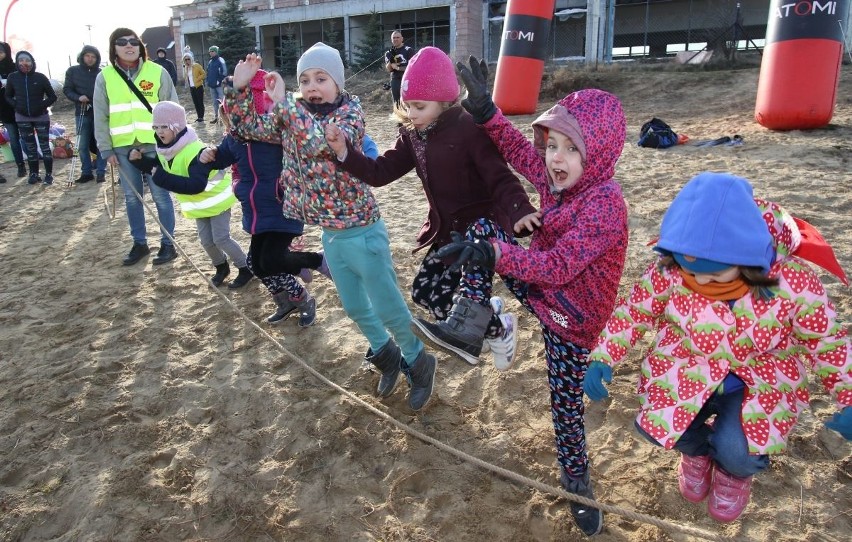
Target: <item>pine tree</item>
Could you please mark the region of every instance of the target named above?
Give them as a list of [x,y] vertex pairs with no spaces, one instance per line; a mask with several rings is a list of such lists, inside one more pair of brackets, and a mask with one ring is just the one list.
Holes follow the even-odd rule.
[[279,50],[279,56],[275,66],[284,74],[295,74],[300,53],[299,45],[296,36],[296,28],[292,25],[287,25],[284,29],[284,34],[281,39]]
[[378,70],[383,68],[383,55],[386,48],[382,30],[377,12],[371,11],[370,18],[365,28],[363,41],[355,49],[354,67],[359,70],[367,69]]
[[219,46],[219,54],[226,62],[230,73],[233,73],[233,69],[237,62],[256,49],[255,34],[248,21],[240,11],[239,0],[225,0],[223,7],[216,13],[214,26],[211,30],[211,45]]

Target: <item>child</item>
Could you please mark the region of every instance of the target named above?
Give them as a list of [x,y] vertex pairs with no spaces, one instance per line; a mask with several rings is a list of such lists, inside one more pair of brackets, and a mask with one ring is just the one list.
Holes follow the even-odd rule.
[[[417,237],[416,251],[428,246],[428,250],[412,285],[412,299],[439,320],[436,324],[419,319],[414,322],[428,338],[476,365],[485,339],[490,345],[496,368],[508,371],[515,357],[517,318],[510,314],[494,315],[490,303],[494,270],[482,268],[471,269],[464,275],[435,257],[435,252],[451,241],[452,230],[463,231],[472,239],[499,236],[511,238],[511,232],[529,235],[533,224],[523,221],[535,212],[523,187],[491,141],[459,104],[459,88],[452,60],[440,49],[425,46],[410,59],[401,83],[402,103],[398,112],[403,125],[395,147],[373,162],[352,147],[335,126],[327,127],[326,138],[345,170],[372,186],[383,186],[416,169],[429,203],[429,214]],[[469,292],[470,296],[454,298],[458,289]]]
[[[36,64],[31,54],[26,51],[19,51],[15,56],[17,71],[9,74],[6,85],[5,99],[15,110],[15,119],[21,138],[26,146],[27,159],[29,166],[29,175],[28,184],[32,185],[41,183],[45,186],[53,184],[53,159],[49,145],[50,114],[48,108],[56,101],[57,97],[47,77],[36,70]],[[45,168],[45,176],[43,180],[39,175],[39,150],[40,148]]]
[[[235,164],[234,191],[242,206],[242,222],[244,230],[251,235],[251,243],[247,260],[250,269],[261,281],[272,296],[278,309],[266,319],[268,323],[275,324],[283,321],[292,313],[299,311],[299,326],[304,327],[314,324],[316,316],[316,301],[294,275],[299,275],[305,283],[311,281],[310,269],[317,269],[328,277],[329,273],[322,253],[290,251],[292,241],[303,233],[304,223],[299,220],[285,217],[282,208],[282,192],[279,183],[282,159],[282,147],[280,142],[272,143],[244,140],[231,127],[228,115],[222,111],[221,117],[227,131],[225,137],[218,147],[205,149],[200,156],[201,172],[211,169],[223,169]],[[250,82],[255,111],[260,114],[269,112],[274,104],[264,91],[266,71],[259,69]]]
[[639,432],[652,443],[682,452],[677,474],[680,493],[691,502],[707,501],[709,516],[722,523],[736,520],[748,504],[753,475],[768,468],[770,454],[783,452],[798,412],[809,405],[805,366],[813,368],[843,410],[828,426],[852,439],[852,360],[845,329],[835,321],[835,311],[816,275],[797,255],[805,244],[794,220],[778,205],[753,199],[751,186],[745,179],[722,173],[701,173],[684,186],[663,217],[660,237],[654,250],[661,254],[614,312],[592,353],[584,387],[591,400],[600,400],[608,395],[602,381],[611,382],[612,369],[647,331],[656,330],[656,338],[644,361],[638,388],[641,407],[635,424]]
[[[582,381],[587,368],[587,356],[613,307],[625,260],[628,237],[626,205],[619,186],[612,178],[625,141],[626,123],[621,104],[615,96],[597,89],[580,90],[567,96],[533,122],[534,142],[530,143],[497,109],[487,91],[487,65],[471,57],[470,68],[457,64],[469,94],[462,104],[485,130],[515,170],[532,183],[540,195],[541,209],[535,216],[536,226],[528,251],[509,239],[498,237],[487,242],[466,240],[448,245],[435,254],[439,257],[457,257],[456,266],[469,262],[494,268],[517,298],[541,321],[544,341],[561,484],[569,492],[594,499],[585,441]],[[571,501],[570,507],[576,524],[588,536],[600,533],[604,520],[600,510]]]
[[260,65],[261,58],[251,53],[235,69],[232,88],[225,88],[232,124],[243,137],[265,141],[280,141],[284,151],[281,182],[285,216],[321,226],[324,253],[344,309],[359,327],[370,343],[366,358],[382,372],[377,392],[385,398],[393,392],[401,369],[407,374],[410,384],[409,406],[416,411],[424,407],[432,394],[436,361],[410,329],[411,315],[398,289],[385,225],[374,197],[368,186],[336,167],[334,157],[325,142],[324,129],[333,122],[344,130],[348,139],[360,147],[364,129],[360,101],[343,90],[344,68],[338,50],[318,42],[306,51],[296,64],[301,97],[285,91],[283,78],[275,72],[266,76],[266,87],[275,105],[270,115],[258,115],[252,106],[252,95],[245,89]]
[[[231,272],[225,255],[229,256],[239,270],[238,276],[227,286],[232,289],[240,288],[249,282],[253,276],[246,264],[246,255],[230,235],[230,208],[236,200],[232,192],[230,174],[226,171],[211,171],[201,184],[191,185],[187,179],[191,167],[204,147],[193,128],[186,125],[186,112],[180,104],[163,100],[154,105],[152,122],[157,142],[156,149],[159,162],[152,179],[156,185],[176,193],[184,217],[195,219],[200,243],[211,259],[216,271],[211,280],[215,286],[220,286]],[[143,154],[135,148],[128,156],[132,162],[144,160]]]

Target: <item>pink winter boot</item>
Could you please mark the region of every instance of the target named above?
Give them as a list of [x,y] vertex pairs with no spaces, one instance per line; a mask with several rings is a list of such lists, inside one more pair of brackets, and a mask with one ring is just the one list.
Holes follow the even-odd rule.
[[712,485],[708,501],[708,513],[715,520],[726,523],[736,520],[745,509],[749,501],[752,476],[741,478],[727,473],[719,468],[714,469]]
[[697,503],[703,501],[706,497],[710,490],[713,470],[713,463],[709,456],[689,456],[681,453],[681,459],[678,469],[678,479],[679,489],[683,497],[690,502]]

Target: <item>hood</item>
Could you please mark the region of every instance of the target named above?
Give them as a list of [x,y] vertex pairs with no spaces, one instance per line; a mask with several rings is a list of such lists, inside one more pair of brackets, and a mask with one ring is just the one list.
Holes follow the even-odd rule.
[[582,176],[574,185],[565,191],[564,198],[582,192],[590,187],[607,182],[614,177],[616,164],[623,150],[626,134],[626,120],[620,101],[613,95],[600,89],[585,89],[570,94],[559,101],[557,105],[546,112],[533,122],[534,138],[534,145],[539,154],[544,158],[546,139],[545,134],[547,129],[553,129],[571,135],[570,128],[579,126],[586,157]]
[[27,57],[31,60],[32,66],[31,70],[28,72],[20,72],[23,73],[32,73],[36,71],[36,64],[33,56],[28,51],[20,50],[15,56],[15,63],[17,71],[21,71],[19,67],[19,60],[23,57]]
[[78,55],[77,60],[78,64],[87,67],[83,60],[83,56],[87,53],[93,53],[96,57],[96,63],[94,67],[96,68],[100,67],[101,61],[101,55],[99,51],[96,47],[89,45],[84,45],[84,46]]

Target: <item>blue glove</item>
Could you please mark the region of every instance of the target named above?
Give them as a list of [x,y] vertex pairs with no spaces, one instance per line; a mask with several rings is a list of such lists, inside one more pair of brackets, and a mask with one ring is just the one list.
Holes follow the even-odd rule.
[[846,406],[840,413],[835,413],[831,420],[825,423],[825,426],[837,432],[847,440],[852,440],[852,407]]
[[608,392],[603,382],[611,383],[612,377],[612,369],[607,365],[599,361],[593,361],[589,366],[586,372],[583,383],[583,388],[586,395],[593,401],[599,401],[609,396]]

